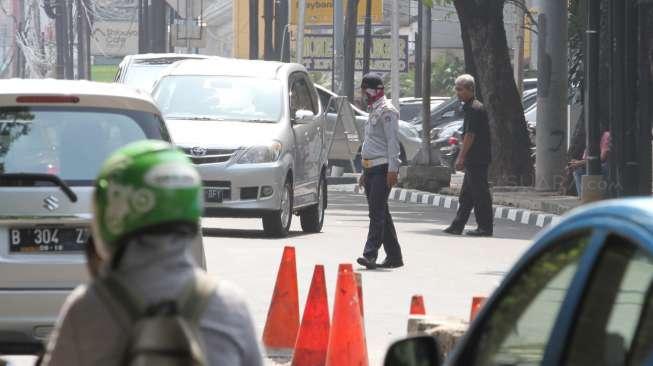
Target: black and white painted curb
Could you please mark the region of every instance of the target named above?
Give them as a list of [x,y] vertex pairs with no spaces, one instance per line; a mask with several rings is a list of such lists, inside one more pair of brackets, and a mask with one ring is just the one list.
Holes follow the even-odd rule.
[[[558,222],[562,218],[558,215],[505,206],[494,205],[493,210],[495,219],[502,219],[525,225],[544,227]],[[442,195],[426,192],[408,189],[398,188],[393,188],[390,194],[390,199],[395,201],[418,204],[422,204],[449,209],[457,210],[459,205],[458,197],[447,195]],[[363,190],[354,184],[329,186],[329,191],[336,192],[363,194]]]

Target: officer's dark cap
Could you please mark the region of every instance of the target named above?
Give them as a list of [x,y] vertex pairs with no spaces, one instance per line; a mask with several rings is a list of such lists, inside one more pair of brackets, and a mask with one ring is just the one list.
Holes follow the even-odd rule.
[[361,88],[366,89],[383,89],[384,85],[382,77],[377,73],[376,73],[371,72],[364,75],[361,84]]

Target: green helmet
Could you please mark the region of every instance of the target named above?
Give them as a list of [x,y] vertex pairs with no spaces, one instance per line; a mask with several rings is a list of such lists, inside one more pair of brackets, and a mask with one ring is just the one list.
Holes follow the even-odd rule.
[[120,149],[110,156],[104,164],[97,179],[94,197],[94,210],[93,231],[101,255],[105,258],[111,258],[118,248],[118,241],[126,235],[157,225],[176,222],[198,223],[203,208],[201,182],[199,174],[190,161],[183,153],[164,141],[146,140],[133,143]]

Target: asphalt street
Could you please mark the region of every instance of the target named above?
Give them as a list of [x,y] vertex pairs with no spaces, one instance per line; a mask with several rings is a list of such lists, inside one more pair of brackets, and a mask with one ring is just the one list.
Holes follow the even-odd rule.
[[[297,216],[293,218],[293,231],[286,239],[269,239],[264,236],[260,220],[244,219],[207,219],[203,220],[208,271],[218,278],[236,283],[243,291],[254,317],[259,335],[262,333],[284,245],[293,245],[296,249],[300,308],[303,309],[315,263],[325,265],[329,303],[332,308],[338,263],[352,263],[363,275],[363,290],[366,333],[370,365],[381,365],[387,346],[393,341],[405,335],[411,296],[418,293],[424,296],[427,314],[468,318],[472,296],[487,296],[500,282],[508,269],[529,246],[531,240],[540,229],[534,226],[521,225],[507,220],[496,220],[494,238],[473,238],[462,236],[450,236],[440,232],[449,224],[453,214],[452,210],[417,204],[392,202],[391,206],[404,256],[405,267],[399,269],[368,271],[355,264],[355,260],[362,252],[368,224],[367,207],[364,196],[345,193],[329,192],[329,204],[323,233],[306,235],[301,232]],[[475,228],[473,218],[467,229]]]
[[[294,217],[291,235],[284,239],[270,239],[264,235],[260,219],[203,219],[204,239],[208,271],[218,279],[231,281],[241,288],[252,312],[259,336],[262,334],[284,245],[290,245],[296,248],[300,309],[304,308],[314,264],[324,264],[331,312],[339,263],[352,263],[363,275],[364,310],[369,361],[372,366],[381,365],[385,351],[392,341],[405,336],[411,296],[415,294],[423,294],[428,315],[468,318],[472,296],[487,296],[500,282],[508,269],[530,244],[530,241],[540,228],[498,219],[495,223],[495,238],[473,238],[462,236],[450,236],[440,232],[449,224],[454,211],[447,209],[411,203],[390,202],[406,266],[400,269],[368,271],[355,264],[355,260],[362,252],[368,225],[367,206],[364,196],[347,193],[329,192],[329,204],[323,233],[305,234],[301,232],[298,218]],[[15,365],[32,365],[34,358],[14,357]],[[472,219],[467,229],[475,227]]]

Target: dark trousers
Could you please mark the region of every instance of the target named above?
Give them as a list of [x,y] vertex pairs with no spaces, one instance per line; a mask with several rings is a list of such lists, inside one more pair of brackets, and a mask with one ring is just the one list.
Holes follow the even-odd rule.
[[489,188],[488,179],[488,165],[465,166],[465,174],[459,200],[459,208],[456,217],[451,226],[458,230],[462,230],[465,226],[469,218],[472,209],[474,209],[476,219],[479,229],[490,232],[493,232],[493,220],[492,199]]
[[388,165],[384,164],[367,169],[365,169],[365,191],[368,203],[370,220],[368,236],[363,255],[370,260],[376,260],[380,248],[383,244],[387,259],[398,260],[402,259],[402,255],[393,221],[388,206],[388,199],[391,189],[387,184],[387,175]]

